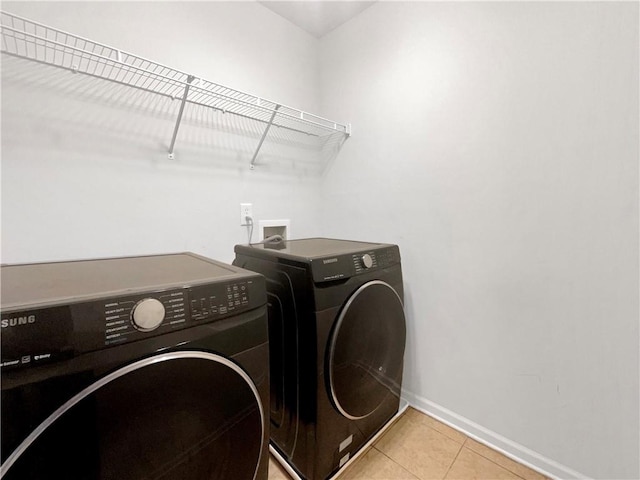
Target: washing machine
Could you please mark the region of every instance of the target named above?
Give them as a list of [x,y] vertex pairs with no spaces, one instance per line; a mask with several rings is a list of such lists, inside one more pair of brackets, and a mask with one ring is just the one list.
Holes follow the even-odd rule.
[[325,479],[334,476],[398,411],[403,369],[406,329],[403,305],[403,288],[400,255],[396,245],[321,238],[302,239],[236,246],[234,264],[266,276],[269,325],[271,385],[270,417],[271,442],[276,454],[300,477],[309,480]]
[[1,439],[2,445],[0,475],[3,480],[58,479],[106,480],[145,479],[231,479],[268,479],[268,418],[269,392],[267,312],[264,277],[190,253],[177,254],[1,266],[2,309],[1,322]]

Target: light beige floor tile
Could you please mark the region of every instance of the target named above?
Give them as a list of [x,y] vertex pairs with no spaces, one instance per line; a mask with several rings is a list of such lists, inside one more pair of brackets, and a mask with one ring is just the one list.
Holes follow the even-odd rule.
[[269,463],[269,467],[268,480],[290,480],[290,477],[278,462],[274,458],[270,456]]
[[523,480],[515,474],[467,448],[463,447],[445,478],[447,480]]
[[526,480],[547,480],[547,477],[523,465],[516,462],[496,451],[474,440],[469,438],[465,444],[466,447],[499,465],[507,469]]
[[453,462],[460,449],[462,444],[451,439],[427,425],[421,415],[417,416],[411,414],[402,416],[380,439],[374,446],[391,459],[422,480],[436,479],[441,480]]
[[339,480],[419,480],[418,478],[374,448],[370,448],[365,454],[360,457],[340,475]]
[[453,440],[463,444],[468,437],[464,434],[447,425],[440,422],[432,417],[429,416],[412,408],[408,408],[404,415],[422,422]]

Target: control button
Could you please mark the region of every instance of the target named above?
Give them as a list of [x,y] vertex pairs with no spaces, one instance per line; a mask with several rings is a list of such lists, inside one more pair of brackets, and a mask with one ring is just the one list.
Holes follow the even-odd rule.
[[159,300],[152,298],[145,298],[137,303],[133,308],[131,318],[133,324],[137,329],[145,332],[154,330],[160,326],[165,316],[165,309],[163,304]]
[[363,265],[365,269],[371,268],[373,265],[373,261],[371,255],[367,254],[364,254],[361,258]]

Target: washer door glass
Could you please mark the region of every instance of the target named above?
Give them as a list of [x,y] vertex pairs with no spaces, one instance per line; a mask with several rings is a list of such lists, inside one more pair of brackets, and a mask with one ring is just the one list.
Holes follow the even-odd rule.
[[264,419],[261,402],[254,384],[244,371],[225,357],[203,352],[172,352],[136,362],[113,372],[80,392],[59,408],[32,432],[2,465],[2,479],[141,479],[255,479],[262,450]]
[[390,395],[399,396],[405,343],[406,329],[404,312],[402,302],[396,291],[387,283],[380,281],[372,281],[361,286],[345,303],[332,332],[329,345],[328,363],[330,395],[335,406],[345,417],[355,420],[368,416]]

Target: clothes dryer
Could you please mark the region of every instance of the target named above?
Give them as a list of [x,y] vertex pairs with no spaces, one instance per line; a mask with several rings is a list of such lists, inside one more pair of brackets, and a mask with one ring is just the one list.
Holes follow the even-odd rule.
[[1,266],[2,278],[2,427],[2,462],[0,476],[3,480],[56,478],[92,480],[187,479],[267,480],[268,473],[268,367],[268,343],[265,284],[263,276],[188,253],[180,254]]
[[394,245],[321,238],[312,238],[271,243],[235,246],[235,265],[264,274],[267,286],[271,369],[271,442],[276,451],[300,477],[310,480],[326,479],[332,476],[398,412],[402,377],[406,330],[403,306],[403,288],[399,248]]

